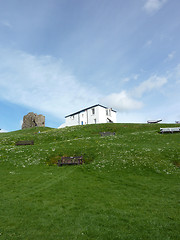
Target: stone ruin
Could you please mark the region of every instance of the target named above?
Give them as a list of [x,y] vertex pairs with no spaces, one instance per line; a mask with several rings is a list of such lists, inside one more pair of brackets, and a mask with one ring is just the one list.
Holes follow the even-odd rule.
[[34,127],[45,127],[45,116],[41,115],[41,114],[39,115],[35,113],[31,112],[28,113],[28,114],[23,117],[23,120],[22,129]]

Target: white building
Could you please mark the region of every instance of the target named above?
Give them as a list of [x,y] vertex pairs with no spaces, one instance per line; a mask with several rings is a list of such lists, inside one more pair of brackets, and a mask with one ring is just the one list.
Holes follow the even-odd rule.
[[116,111],[111,108],[108,108],[103,106],[99,104],[92,106],[66,116],[65,117],[66,120],[64,124],[62,124],[59,128],[68,126],[83,125],[89,124],[106,123],[112,122],[116,123]]

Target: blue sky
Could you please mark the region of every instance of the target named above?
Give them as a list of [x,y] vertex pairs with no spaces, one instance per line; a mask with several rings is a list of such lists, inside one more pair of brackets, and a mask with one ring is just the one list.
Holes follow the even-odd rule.
[[118,113],[118,122],[144,122],[155,119],[163,119],[163,122],[174,122],[180,119],[180,43],[180,17],[179,13],[180,5],[180,0],[57,0],[0,0],[0,128],[9,131],[20,129],[23,116],[32,111],[46,116],[46,126],[57,127],[65,121],[64,116],[98,103],[115,109]]

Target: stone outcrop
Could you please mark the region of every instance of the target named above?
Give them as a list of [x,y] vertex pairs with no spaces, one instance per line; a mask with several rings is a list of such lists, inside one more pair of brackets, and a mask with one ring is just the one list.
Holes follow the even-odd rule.
[[26,128],[37,127],[35,126],[40,127],[45,127],[45,116],[36,114],[36,113],[31,112],[29,113],[23,117],[23,120],[22,129]]

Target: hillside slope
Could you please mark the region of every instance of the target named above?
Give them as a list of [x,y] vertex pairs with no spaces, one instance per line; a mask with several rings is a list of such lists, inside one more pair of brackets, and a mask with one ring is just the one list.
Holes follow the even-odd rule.
[[[163,124],[152,125],[144,124],[99,124],[93,125],[71,127],[63,129],[39,128],[26,129],[14,132],[0,134],[0,169],[1,191],[0,202],[1,206],[0,213],[0,229],[1,239],[76,239],[178,239],[180,226],[179,225],[180,220],[178,212],[179,208],[178,202],[179,186],[180,148],[180,134],[159,134],[159,128],[167,126]],[[72,166],[56,167],[57,156],[78,156],[83,155],[86,164],[78,166]],[[21,140],[34,140],[34,145],[26,146],[16,146],[15,143]],[[114,136],[101,137],[99,132],[109,132],[115,132]]]

